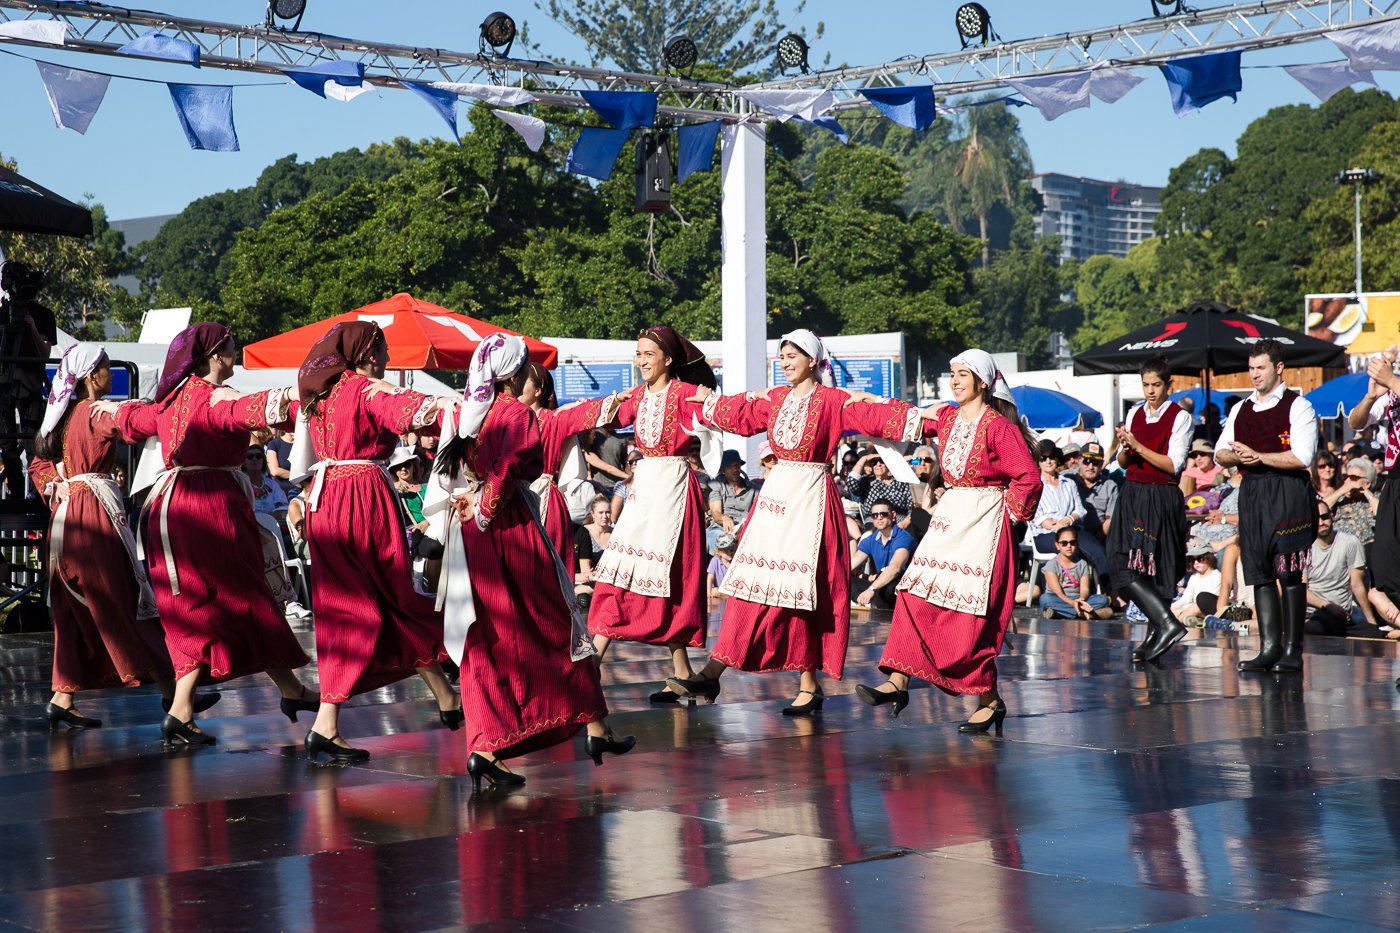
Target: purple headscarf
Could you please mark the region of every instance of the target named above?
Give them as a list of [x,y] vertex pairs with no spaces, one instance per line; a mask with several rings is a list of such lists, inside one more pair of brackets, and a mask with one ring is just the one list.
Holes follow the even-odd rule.
[[224,325],[208,322],[188,326],[172,340],[154,397],[155,403],[161,403],[174,394],[189,376],[193,375],[199,364],[214,354],[231,336],[231,330]]

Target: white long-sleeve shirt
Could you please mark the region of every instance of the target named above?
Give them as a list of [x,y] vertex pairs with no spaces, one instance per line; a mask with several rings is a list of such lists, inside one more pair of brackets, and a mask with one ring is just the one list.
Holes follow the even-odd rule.
[[[1178,407],[1178,412],[1172,428],[1167,455],[1173,466],[1173,472],[1179,474],[1184,468],[1192,440],[1193,428],[1193,420],[1191,415]],[[1144,402],[1137,405],[1129,412],[1125,422],[1130,430],[1139,409],[1143,410],[1145,420],[1150,424],[1154,424],[1161,419],[1168,409],[1166,404],[1160,405],[1155,412],[1147,408]]]
[[[1294,400],[1289,414],[1290,430],[1289,448],[1302,464],[1302,469],[1311,469],[1316,452],[1318,441],[1316,413],[1311,404],[1299,394]],[[1235,436],[1235,425],[1237,416],[1247,402],[1253,402],[1256,411],[1266,411],[1278,404],[1287,388],[1281,380],[1274,390],[1261,398],[1256,390],[1244,401],[1236,405],[1230,412],[1217,444],[1217,450],[1230,449]]]

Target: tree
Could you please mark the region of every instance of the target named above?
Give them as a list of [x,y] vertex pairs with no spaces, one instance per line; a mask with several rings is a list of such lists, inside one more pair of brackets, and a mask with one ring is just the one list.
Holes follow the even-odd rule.
[[1010,208],[1018,202],[1017,192],[1021,182],[1032,170],[1029,150],[1019,132],[1019,124],[1004,103],[967,107],[964,116],[966,131],[963,137],[944,151],[950,168],[950,182],[944,190],[946,215],[953,224],[968,213],[976,220],[978,235],[982,242],[982,266],[987,267],[991,260],[991,221],[994,210],[999,207]]
[[1051,331],[1062,328],[1072,309],[1062,299],[1065,287],[1058,259],[1060,248],[1058,237],[1046,237],[1027,249],[1012,249],[996,254],[989,266],[978,269],[975,278],[978,300],[985,310],[972,335],[974,344],[991,352],[1016,352],[1024,355],[1030,368],[1041,368],[1051,363],[1048,344]]
[[[1398,119],[1375,124],[1355,157],[1356,164],[1380,172],[1380,182],[1363,188],[1362,201],[1364,287],[1368,292],[1400,290],[1400,200],[1400,123]],[[1354,244],[1353,240],[1354,192],[1350,185],[1341,185],[1310,204],[1306,217],[1311,233],[1312,257],[1299,276],[1308,292],[1351,292],[1354,287]],[[1301,305],[1299,301],[1294,310],[1295,318]]]

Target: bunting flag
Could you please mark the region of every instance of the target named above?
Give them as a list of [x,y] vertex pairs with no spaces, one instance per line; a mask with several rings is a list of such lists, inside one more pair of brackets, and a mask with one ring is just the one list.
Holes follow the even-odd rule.
[[582,90],[579,95],[605,121],[616,130],[629,130],[641,127],[654,127],[658,95],[652,92],[608,91],[594,91]]
[[794,90],[735,90],[734,94],[773,115],[784,123],[795,118],[811,122],[828,113],[836,105],[836,99],[830,90],[812,89]]
[[687,177],[697,171],[707,171],[713,166],[714,152],[722,123],[717,120],[703,123],[683,125],[678,130],[679,151],[678,156],[678,183],[684,182]]
[[530,151],[537,153],[546,138],[547,124],[542,120],[535,117],[493,108],[492,113],[505,123],[515,129],[525,142]]
[[432,82],[433,87],[451,92],[457,95],[478,99],[496,107],[517,107],[535,102],[539,99],[532,93],[521,88],[501,87],[480,84],[445,82]]
[[565,167],[566,171],[605,181],[609,179],[623,147],[626,143],[630,134],[630,130],[595,128],[583,128],[569,153]]
[[849,145],[849,135],[834,116],[827,115],[818,117],[812,120],[806,121],[814,125],[830,131],[837,136],[843,145]]
[[283,73],[299,86],[322,97],[343,101],[348,101],[372,89],[363,82],[365,67],[363,63],[348,61],[328,61],[304,68],[284,68]]
[[191,148],[212,151],[238,151],[240,147],[234,125],[232,108],[233,86],[171,84],[167,85],[181,124]]
[[64,45],[69,29],[68,24],[55,20],[17,20],[0,23],[0,37],[18,39],[52,45]]
[[862,88],[859,93],[891,121],[917,131],[923,131],[936,120],[934,89],[931,85],[884,88]]
[[192,42],[164,35],[157,29],[152,29],[114,51],[122,54],[189,63],[198,67],[200,59],[199,47]]
[[1363,82],[1378,86],[1377,82],[1372,72],[1355,70],[1348,61],[1284,66],[1284,70],[1324,103],[1341,90],[1353,84]]
[[1007,84],[1021,94],[1040,111],[1047,121],[1052,121],[1069,112],[1090,107],[1090,87],[1092,76],[1087,70],[1068,74],[1007,80]]
[[42,62],[36,62],[58,128],[68,128],[84,135],[90,123],[102,103],[111,79],[108,75],[87,72]]
[[1227,97],[1237,101],[1237,93],[1242,89],[1241,52],[1231,51],[1181,59],[1158,66],[1167,80],[1173,109],[1178,117],[1194,112],[1215,101]]
[[1387,22],[1357,27],[1326,34],[1326,38],[1332,41],[1346,57],[1353,69],[1362,72],[1377,70],[1400,70],[1400,19]]
[[1091,95],[1107,104],[1114,104],[1146,79],[1127,68],[1112,66],[1104,66],[1091,69],[1089,87]]
[[455,138],[460,144],[460,137],[457,126],[456,107],[457,95],[426,83],[400,79],[399,83],[419,96],[447,123]]

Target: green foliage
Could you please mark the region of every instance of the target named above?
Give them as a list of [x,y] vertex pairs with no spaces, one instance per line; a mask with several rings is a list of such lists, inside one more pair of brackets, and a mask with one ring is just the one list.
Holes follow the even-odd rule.
[[[1391,119],[1376,124],[1367,135],[1354,160],[1354,164],[1381,172],[1381,181],[1363,188],[1362,201],[1364,287],[1368,292],[1400,290],[1400,203],[1400,120]],[[1306,270],[1308,290],[1315,292],[1350,292],[1354,287],[1354,190],[1351,185],[1343,185],[1310,203],[1305,219],[1313,231],[1312,244],[1315,249]]]
[[1039,240],[1028,249],[1013,249],[997,253],[989,266],[976,271],[976,290],[983,312],[981,320],[972,333],[973,345],[997,352],[1023,353],[1030,368],[1043,368],[1050,364],[1048,347],[1050,331],[1063,328],[1070,310],[1061,299],[1067,285],[1058,260],[1060,249],[1058,237]]

